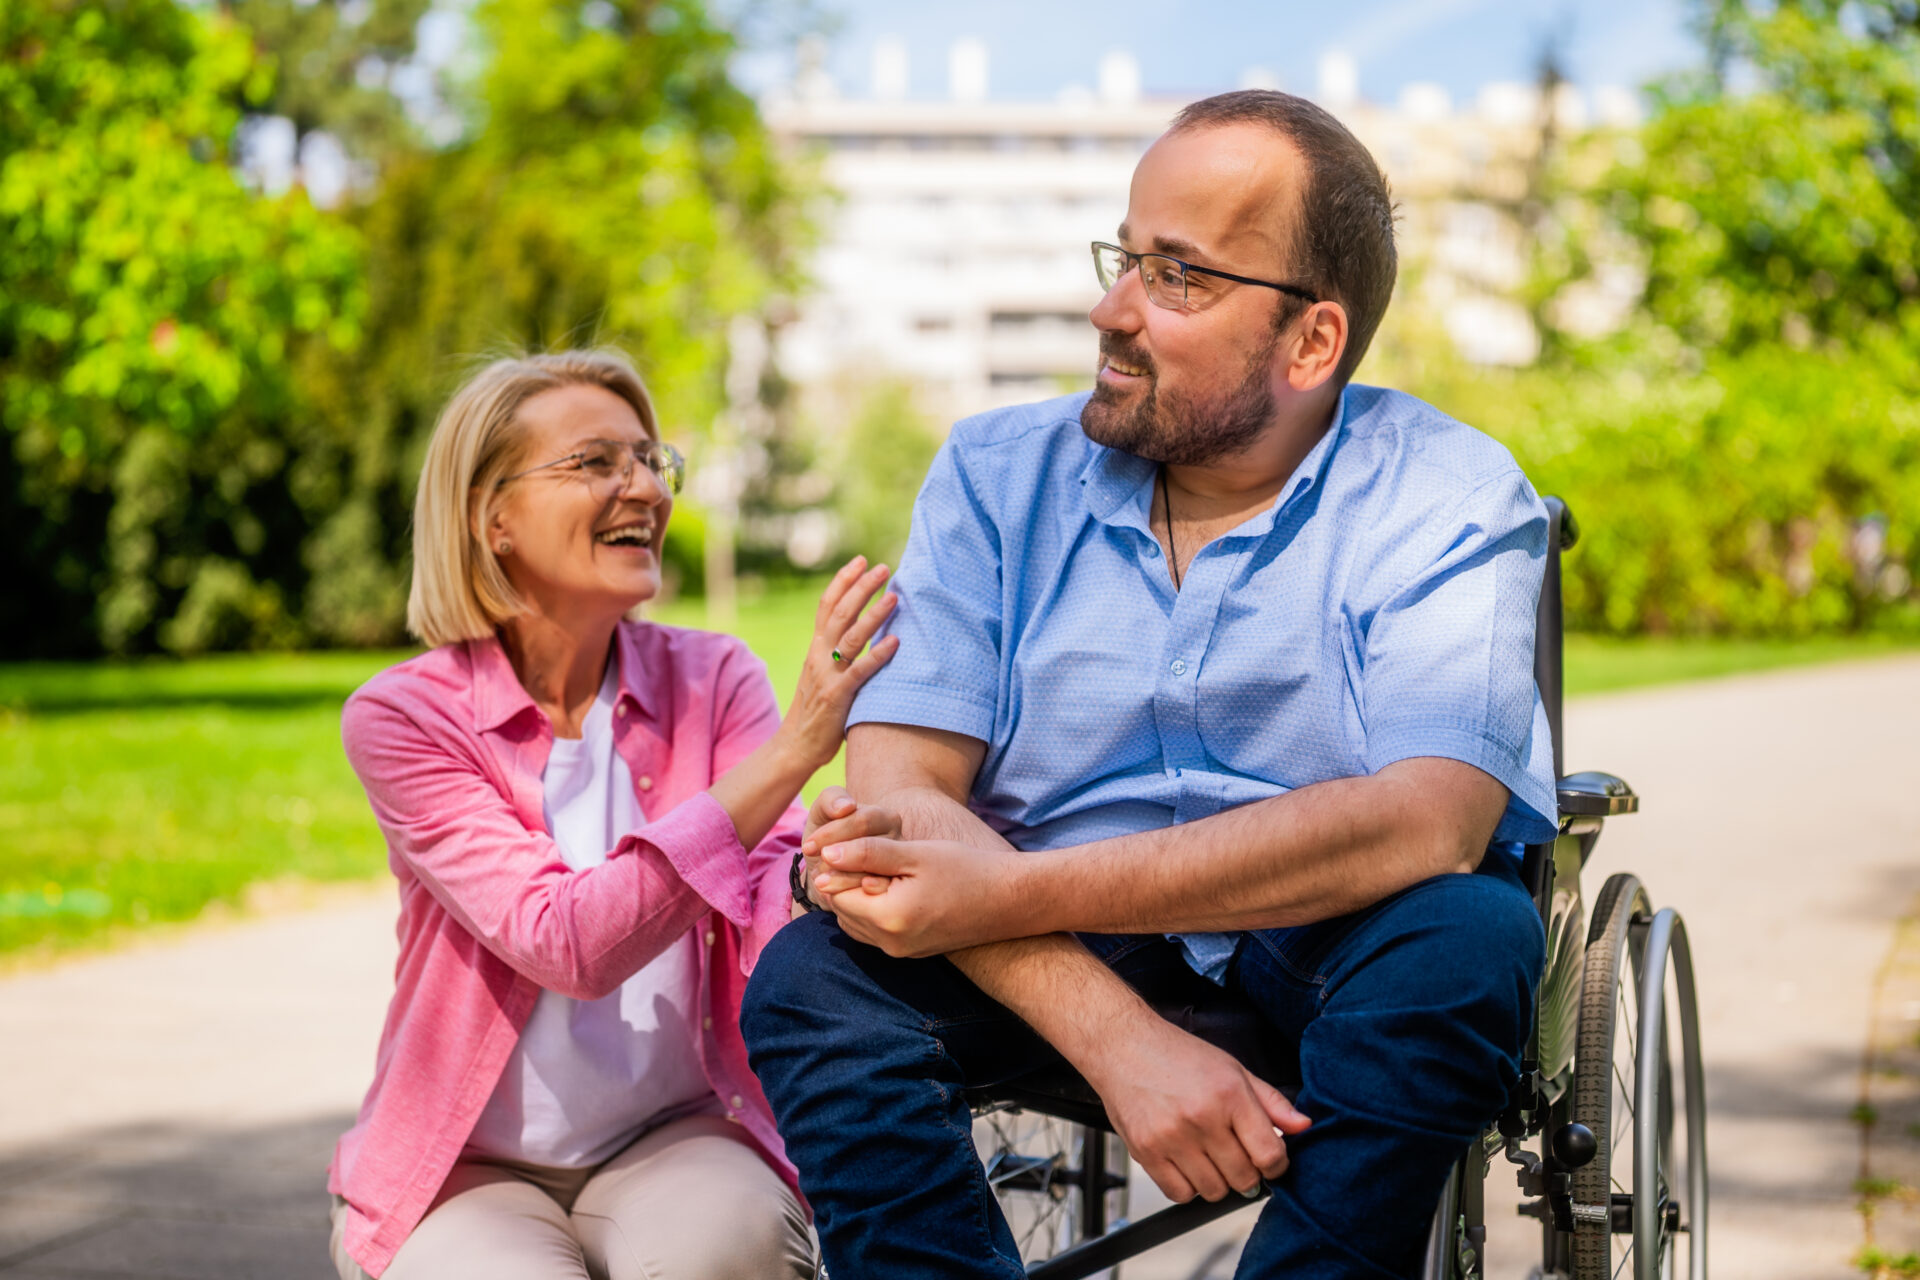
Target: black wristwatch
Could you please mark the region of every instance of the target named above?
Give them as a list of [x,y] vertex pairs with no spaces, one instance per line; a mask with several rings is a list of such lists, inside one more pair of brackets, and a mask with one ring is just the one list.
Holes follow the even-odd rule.
[[823,910],[811,897],[807,889],[805,874],[805,855],[796,850],[790,869],[790,887],[792,898],[804,911],[815,912]]

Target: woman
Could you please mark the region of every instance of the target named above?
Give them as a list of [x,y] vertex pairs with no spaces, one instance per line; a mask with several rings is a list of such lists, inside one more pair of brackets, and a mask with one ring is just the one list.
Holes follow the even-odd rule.
[[737,1024],[745,973],[790,910],[788,870],[799,839],[798,789],[836,752],[854,691],[893,654],[891,639],[862,654],[894,597],[861,614],[887,573],[852,561],[825,591],[800,685],[783,723],[761,663],[733,638],[627,620],[660,586],[660,546],[684,464],[659,436],[648,393],[628,363],[601,351],[496,361],[454,395],[428,444],[416,507],[409,628],[435,648],[374,678],[347,702],[344,745],[386,836],[401,898],[396,986],[368,1095],[331,1166],[334,1257],[343,1279],[606,1277],[661,1280],[812,1276],[803,1210],[766,1103],[749,1070]]

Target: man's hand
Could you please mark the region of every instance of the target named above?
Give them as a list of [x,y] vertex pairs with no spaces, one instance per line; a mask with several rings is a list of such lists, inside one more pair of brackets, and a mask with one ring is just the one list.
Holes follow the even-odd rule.
[[832,872],[822,866],[819,855],[822,848],[836,843],[869,837],[900,838],[901,816],[889,809],[876,805],[859,806],[845,788],[832,786],[824,789],[809,810],[805,823],[801,851],[805,859],[804,880],[816,905],[831,909],[830,894],[865,885],[871,893],[885,888],[885,877]]
[[1311,1123],[1277,1089],[1253,1076],[1232,1057],[1156,1016],[1119,1037],[1081,1068],[1106,1105],[1108,1115],[1133,1156],[1170,1200],[1179,1203],[1198,1197],[1216,1202],[1232,1191],[1251,1195],[1263,1179],[1277,1178],[1289,1165],[1283,1135],[1303,1132]]
[[821,844],[821,855],[828,872],[819,882],[846,933],[898,957],[925,957],[1029,935],[1019,920],[1018,870],[1022,855],[1010,850],[989,850],[950,841],[914,841],[871,837]]

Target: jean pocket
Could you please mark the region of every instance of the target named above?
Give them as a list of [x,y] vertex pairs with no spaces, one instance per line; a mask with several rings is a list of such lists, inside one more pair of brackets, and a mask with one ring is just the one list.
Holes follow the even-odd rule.
[[1248,932],[1249,949],[1257,947],[1260,955],[1285,976],[1302,985],[1313,988],[1323,987],[1327,979],[1321,967],[1338,936],[1324,924]]
[[1160,934],[1133,935],[1077,934],[1076,938],[1101,962],[1111,968],[1153,944],[1166,941]]

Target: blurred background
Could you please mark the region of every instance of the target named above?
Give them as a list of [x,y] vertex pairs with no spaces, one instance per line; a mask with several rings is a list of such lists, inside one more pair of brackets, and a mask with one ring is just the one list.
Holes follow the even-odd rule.
[[[1578,691],[1920,642],[1920,114],[1920,44],[1913,1],[1366,0],[1311,22],[1286,5],[1202,3],[1174,22],[1144,0],[933,7],[859,0],[10,0],[0,15],[0,771],[0,949],[194,912],[270,872],[334,878],[378,871],[379,851],[332,739],[338,699],[403,647],[410,509],[419,456],[443,398],[479,362],[502,351],[604,341],[633,355],[693,467],[668,535],[665,619],[740,630],[767,657],[782,688],[794,677],[817,575],[852,553],[897,557],[924,465],[957,416],[1089,386],[1095,353],[1089,240],[1114,234],[1134,161],[1184,101],[1241,85],[1283,86],[1332,108],[1375,151],[1398,195],[1403,266],[1398,294],[1360,378],[1417,393],[1508,443],[1541,490],[1566,496],[1587,533],[1565,583]],[[82,781],[53,768],[83,746],[94,768]]]
[[[957,416],[1090,386],[1095,348],[1090,240],[1113,235],[1134,162],[1185,101],[1239,86],[1285,87],[1328,106],[1377,154],[1399,200],[1403,267],[1397,296],[1359,378],[1416,393],[1506,442],[1541,489],[1569,500],[1585,534],[1565,566],[1574,694],[1910,649],[1920,628],[1920,6],[1909,0],[1356,0],[1333,11],[1269,4],[986,0],[963,7],[838,0],[0,0],[0,965],[31,967],[176,923],[382,876],[385,852],[336,742],[340,699],[404,653],[410,509],[421,449],[445,396],[479,361],[513,349],[613,343],[637,361],[691,470],[668,537],[665,621],[737,630],[767,659],[784,698],[807,638],[817,577],[851,553],[896,558],[923,468]],[[1769,721],[1790,739],[1827,731]]]

